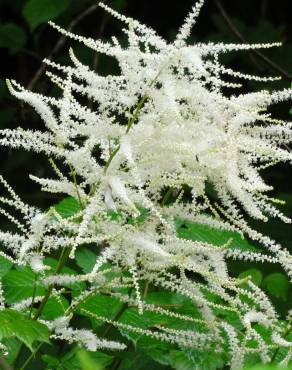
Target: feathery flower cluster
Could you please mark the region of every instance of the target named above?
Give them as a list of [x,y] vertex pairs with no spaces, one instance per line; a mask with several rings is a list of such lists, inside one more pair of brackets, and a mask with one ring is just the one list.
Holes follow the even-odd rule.
[[[5,256],[16,264],[30,266],[44,286],[55,286],[54,296],[61,298],[64,286],[81,281],[86,283],[86,289],[73,298],[62,320],[46,323],[52,332],[52,337],[81,343],[91,351],[97,348],[124,349],[124,344],[97,338],[92,331],[74,329],[69,326],[71,318],[79,304],[93,294],[106,293],[129,305],[136,305],[141,315],[147,310],[193,324],[190,330],[179,330],[163,327],[151,330],[120,323],[90,312],[86,314],[120,328],[174,343],[181,347],[193,347],[203,350],[227,351],[232,369],[242,368],[246,355],[257,353],[264,362],[269,362],[275,345],[286,347],[287,361],[291,358],[291,344],[282,338],[282,328],[278,321],[276,312],[263,292],[248,280],[241,281],[228,275],[227,261],[232,258],[277,263],[292,277],[292,259],[288,252],[272,240],[251,228],[245,220],[245,214],[264,221],[271,216],[290,222],[265,194],[272,189],[262,179],[259,171],[275,163],[292,161],[292,154],[285,148],[292,140],[292,123],[274,119],[268,111],[269,105],[292,98],[292,90],[273,92],[264,91],[242,94],[225,94],[226,89],[235,89],[242,85],[230,81],[230,77],[244,80],[269,81],[278,79],[246,75],[221,65],[219,61],[220,55],[227,52],[275,47],[280,44],[186,44],[204,1],[200,0],[195,5],[172,43],[166,42],[150,28],[120,14],[101,3],[101,7],[124,23],[128,44],[123,47],[115,37],[109,42],[77,36],[51,23],[58,31],[96,51],[116,59],[120,70],[118,75],[101,76],[79,61],[70,49],[71,67],[44,60],[53,71],[47,74],[63,93],[57,99],[28,91],[13,81],[7,81],[10,92],[19,99],[31,105],[43,120],[46,130],[33,131],[18,129],[0,131],[0,145],[43,153],[49,157],[56,174],[54,179],[30,177],[47,191],[73,197],[79,201],[79,211],[68,218],[63,218],[52,208],[46,213],[23,203],[1,176],[0,180],[10,194],[9,198],[1,197],[2,205],[14,207],[22,213],[21,222],[4,209],[0,211],[20,229],[18,234],[0,232],[0,240],[7,249]],[[236,231],[260,243],[264,252],[246,251],[226,245],[219,247],[206,242],[187,240],[177,235],[176,222],[177,218],[217,229]],[[54,251],[61,251],[63,260],[74,257],[78,247],[88,245],[96,255],[96,261],[91,271],[82,275],[61,275],[58,270],[51,274],[44,258]],[[186,316],[146,302],[140,290],[144,281],[163,290],[184,295],[193,303],[197,317]],[[217,193],[218,202],[213,205],[205,188],[210,183]],[[14,309],[24,309],[31,304],[27,301],[14,303]],[[237,317],[238,325],[227,321],[229,313]],[[265,328],[266,338],[262,337],[256,326]],[[63,163],[68,171],[61,172],[57,163]],[[104,266],[115,272],[109,278]],[[140,221],[143,209],[148,215]]]

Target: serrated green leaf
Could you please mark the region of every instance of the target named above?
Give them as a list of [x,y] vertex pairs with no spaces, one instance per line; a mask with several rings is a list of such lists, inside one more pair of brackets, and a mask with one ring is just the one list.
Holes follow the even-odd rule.
[[26,35],[23,29],[17,25],[13,23],[8,23],[0,26],[0,48],[7,48],[13,53],[17,52],[18,51],[23,48],[27,40]]
[[27,298],[32,297],[34,293],[38,296],[45,294],[45,288],[40,286],[35,279],[35,275],[31,269],[27,267],[23,267],[16,270],[10,270],[3,278],[3,282],[4,296],[8,304],[14,303]]
[[81,247],[76,251],[75,256],[76,262],[79,267],[81,267],[81,268],[84,273],[88,273],[91,272],[95,264],[97,256],[94,252],[87,248],[83,247]]
[[25,5],[23,9],[23,14],[30,26],[31,30],[35,29],[39,25],[48,21],[54,19],[62,13],[70,6],[71,0],[28,0]]
[[54,208],[59,215],[63,218],[67,218],[72,216],[80,211],[80,206],[78,201],[73,197],[67,197],[55,205],[54,204]]
[[263,277],[263,275],[261,271],[257,269],[253,268],[242,272],[238,276],[239,279],[242,279],[249,276],[251,277],[252,282],[258,286],[261,284]]
[[29,318],[23,315],[19,312],[11,309],[6,309],[1,311],[0,312],[0,340],[5,338],[16,337],[30,348],[31,352],[33,350],[32,346],[35,341],[44,342],[49,343],[49,333],[48,328],[44,325]]
[[242,250],[249,250],[254,251],[258,249],[249,243],[246,239],[242,238],[240,234],[236,232],[213,228],[209,225],[194,223],[177,219],[176,221],[177,229],[177,233],[179,237],[184,238],[190,240],[199,241],[211,244],[217,246],[221,246],[229,242],[230,242],[230,248],[239,248]]
[[289,288],[290,284],[288,279],[284,274],[280,273],[273,273],[264,278],[264,279],[262,283],[263,288],[265,288],[268,293],[277,298],[287,301]]

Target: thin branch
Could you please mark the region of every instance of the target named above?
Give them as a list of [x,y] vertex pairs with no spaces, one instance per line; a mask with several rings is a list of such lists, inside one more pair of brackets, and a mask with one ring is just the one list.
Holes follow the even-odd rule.
[[[291,81],[292,79],[292,75],[264,54],[261,52],[257,50],[252,50],[251,52],[262,60],[275,71],[280,74],[285,78]],[[237,38],[237,39],[243,43],[247,43],[247,42],[243,36],[233,23],[223,7],[219,0],[214,0],[215,4],[226,23],[230,29]]]
[[[86,9],[81,13],[74,19],[72,21],[69,25],[67,29],[68,32],[71,32],[82,20],[95,11],[98,7],[101,0],[95,4]],[[28,85],[28,89],[31,91],[41,76],[44,72],[46,68],[46,64],[42,64],[37,71],[31,80]],[[64,45],[66,41],[66,36],[62,36],[58,41],[54,47],[51,52],[47,57],[47,59],[52,59],[59,51]]]

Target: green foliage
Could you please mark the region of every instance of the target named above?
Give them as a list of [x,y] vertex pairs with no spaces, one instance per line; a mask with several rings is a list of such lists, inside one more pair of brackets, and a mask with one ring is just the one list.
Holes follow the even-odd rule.
[[222,369],[224,365],[224,360],[219,353],[215,353],[209,352],[206,354],[200,354],[193,351],[192,352],[182,351],[174,350],[176,351],[170,351],[169,356],[169,364],[173,369],[178,370],[211,370]]
[[67,218],[74,215],[75,214],[80,210],[80,206],[78,202],[75,198],[71,197],[67,197],[62,200],[53,207],[59,215],[63,218]]
[[242,238],[240,234],[236,232],[217,229],[210,227],[211,226],[180,220],[179,219],[176,221],[177,225],[177,232],[179,237],[191,240],[204,242],[219,246],[224,246],[227,242],[231,248],[234,247],[240,248],[242,250],[257,250],[257,248],[248,242],[246,239]]
[[31,30],[33,30],[39,25],[50,20],[52,20],[58,16],[62,13],[69,7],[71,0],[28,0],[23,9],[23,14],[30,26]]
[[77,356],[80,363],[81,367],[82,370],[102,370],[103,368],[103,367],[99,362],[97,358],[97,362],[89,353],[84,351],[85,350],[80,350],[82,351],[77,352]]
[[285,301],[287,301],[289,288],[289,281],[287,277],[283,274],[279,273],[273,273],[269,275],[263,280],[262,286],[266,289],[268,293],[277,298],[279,298]]
[[69,305],[68,300],[63,297],[61,297],[61,299],[54,298],[56,297],[52,297],[48,299],[48,300],[42,314],[42,318],[46,320],[51,320],[64,315],[65,310],[67,309]]
[[238,275],[238,278],[243,279],[249,276],[251,277],[252,282],[258,286],[260,285],[263,279],[263,275],[261,271],[257,269],[254,268],[246,270]]
[[36,341],[49,343],[49,335],[48,328],[44,325],[40,323],[26,317],[19,312],[11,309],[7,309],[0,311],[0,340],[7,338],[16,337],[26,345],[32,352],[33,348],[33,343]]
[[48,365],[48,369],[61,370],[104,370],[107,366],[111,364],[113,357],[107,354],[97,351],[93,353],[77,347],[75,347],[63,356],[59,357],[47,355],[42,355],[42,360]]
[[[274,366],[272,365],[257,365],[255,366],[250,368],[250,367],[248,368],[243,369],[245,370],[279,370],[279,367],[275,365]],[[286,369],[288,370],[288,368],[282,367],[280,369],[284,370]]]
[[13,23],[5,23],[7,24],[0,25],[0,48],[8,48],[11,53],[14,53],[20,50],[25,46],[27,39],[25,32],[21,27]]
[[75,256],[77,265],[79,266],[84,273],[88,273],[93,270],[91,269],[93,268],[97,257],[95,253],[89,249],[84,247],[80,247],[76,252]]
[[117,314],[122,306],[119,300],[113,297],[108,296],[104,295],[95,295],[88,298],[81,303],[78,307],[77,312],[83,315],[87,315],[84,310],[88,311],[96,315],[107,317],[109,319],[114,319]]
[[13,269],[8,272],[3,278],[4,296],[8,303],[14,303],[19,301],[33,296],[34,295],[43,295],[45,291],[45,288],[40,286],[37,282],[35,275],[31,269],[26,267],[16,268],[18,269]]
[[0,277],[2,277],[11,269],[13,264],[8,260],[2,256],[0,256]]

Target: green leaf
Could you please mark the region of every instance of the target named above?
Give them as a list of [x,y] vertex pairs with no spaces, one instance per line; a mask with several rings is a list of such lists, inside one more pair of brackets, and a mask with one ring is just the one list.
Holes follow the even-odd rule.
[[169,362],[170,366],[176,370],[194,370],[195,368],[195,364],[193,364],[191,360],[188,358],[186,354],[185,354],[181,351],[171,351],[169,355],[170,362],[169,360]]
[[42,360],[50,366],[48,367],[56,370],[62,369],[60,361],[56,358],[52,356],[46,354],[42,356]]
[[[80,358],[80,353],[85,354],[93,360],[95,364],[99,365],[101,369],[105,369],[108,365],[110,365],[113,360],[113,356],[111,356],[105,353],[98,351],[94,352],[90,352],[86,351],[83,349],[79,349],[79,351],[77,353],[79,359],[82,364],[81,356]],[[83,366],[83,370],[87,370],[87,368]]]
[[141,337],[137,343],[137,347],[139,348],[150,357],[158,363],[162,365],[169,365],[169,353],[171,349],[176,349],[175,345],[172,344],[168,342],[164,342],[160,341],[157,339],[149,337]]
[[99,362],[98,364],[98,360],[92,358],[89,353],[84,350],[81,349],[81,350],[77,352],[77,357],[80,363],[81,367],[82,370],[103,370],[104,368]]
[[41,359],[49,365],[48,369],[61,370],[104,370],[113,361],[113,357],[109,355],[99,351],[93,352],[86,351],[84,348],[74,347],[71,351],[67,352],[63,357],[59,358],[54,357],[49,355],[43,355]]
[[238,275],[238,278],[242,279],[246,277],[250,276],[253,283],[258,286],[261,284],[263,277],[263,275],[261,271],[257,269],[253,268],[251,269],[247,269],[249,270],[244,271]]
[[17,311],[10,309],[6,309],[1,311],[0,312],[0,340],[11,337],[17,337],[21,341],[28,346],[31,351],[33,351],[32,344],[36,341],[49,343],[49,333],[48,328],[44,325],[40,323],[28,318]]
[[80,206],[78,202],[75,198],[71,197],[67,197],[58,203],[53,207],[62,218],[67,218],[72,216],[80,211]]
[[134,349],[130,349],[125,353],[123,352],[119,353],[119,356],[122,360],[121,366],[119,366],[119,370],[146,370],[150,369],[157,370],[168,370],[169,368],[170,367],[166,368],[155,361],[150,357],[146,355],[144,355],[146,354],[138,349],[140,348],[136,348]]
[[116,315],[119,311],[123,304],[117,299],[113,297],[102,295],[95,295],[88,298],[83,302],[77,306],[77,310],[81,315],[86,316],[86,314],[83,310],[89,311],[96,315],[101,316],[107,317],[109,319],[114,319]]
[[258,249],[249,243],[246,239],[242,238],[240,234],[236,232],[213,228],[209,225],[194,223],[177,219],[176,221],[177,229],[177,233],[179,237],[190,240],[199,241],[207,243],[218,246],[222,246],[231,240],[230,247],[233,248],[239,248],[242,250],[250,250],[254,251]]
[[91,272],[94,266],[96,261],[97,255],[89,249],[84,247],[80,247],[76,252],[75,255],[77,265],[81,268],[84,273],[88,273]]
[[221,353],[217,353],[211,350],[207,351],[201,351],[195,350],[187,349],[183,351],[174,350],[169,353],[169,364],[176,370],[213,370],[222,369],[226,361],[225,355]]
[[[44,295],[46,289],[37,284],[35,279],[35,275],[30,268],[23,267],[16,270],[11,270],[3,277],[3,281],[4,295],[6,300],[8,304],[14,303],[19,301],[33,296],[33,293],[38,296],[40,295]],[[34,292],[35,286],[36,288]]]
[[6,346],[8,354],[6,355],[5,356],[5,360],[6,359],[8,363],[13,363],[15,360],[19,352],[19,350],[22,344],[20,340],[18,338],[14,337],[9,337],[11,338],[6,338],[2,340],[2,343]]
[[[124,311],[119,320],[119,322],[126,324],[132,325],[134,327],[138,327],[144,329],[150,329],[155,327],[158,325],[167,327],[173,329],[193,330],[196,331],[203,325],[179,319],[167,315],[154,312],[146,311],[141,315],[136,308],[129,308]],[[136,344],[140,341],[144,334],[138,334],[129,330],[122,329],[121,331],[126,337],[130,339]],[[163,308],[172,308],[166,306]]]
[[181,314],[186,315],[197,318],[201,318],[201,315],[194,304],[192,300],[186,297],[181,294],[164,291],[158,292],[149,292],[144,300],[148,303],[161,306],[162,308],[170,310]]
[[13,23],[8,23],[0,26],[0,48],[8,48],[12,54],[18,51],[23,48],[26,43],[27,38],[25,33],[23,29],[17,25]]
[[0,278],[4,276],[12,267],[13,263],[8,260],[5,257],[1,256],[0,256]]
[[55,18],[65,11],[69,6],[72,0],[28,0],[23,9],[23,14],[30,26],[31,30],[35,29],[39,25]]
[[42,314],[42,318],[46,320],[52,320],[58,317],[63,316],[66,309],[68,308],[69,304],[67,300],[63,297],[60,297],[58,300],[56,297],[52,297],[50,298],[49,298],[43,310]]
[[[255,365],[257,366],[246,368],[243,369],[245,370],[279,370],[279,367],[276,365]],[[288,370],[288,368],[281,367],[281,370],[285,370],[286,369]]]
[[287,301],[289,288],[289,281],[287,277],[284,274],[280,273],[273,273],[264,278],[262,285],[266,290],[269,293],[273,296],[282,300]]

